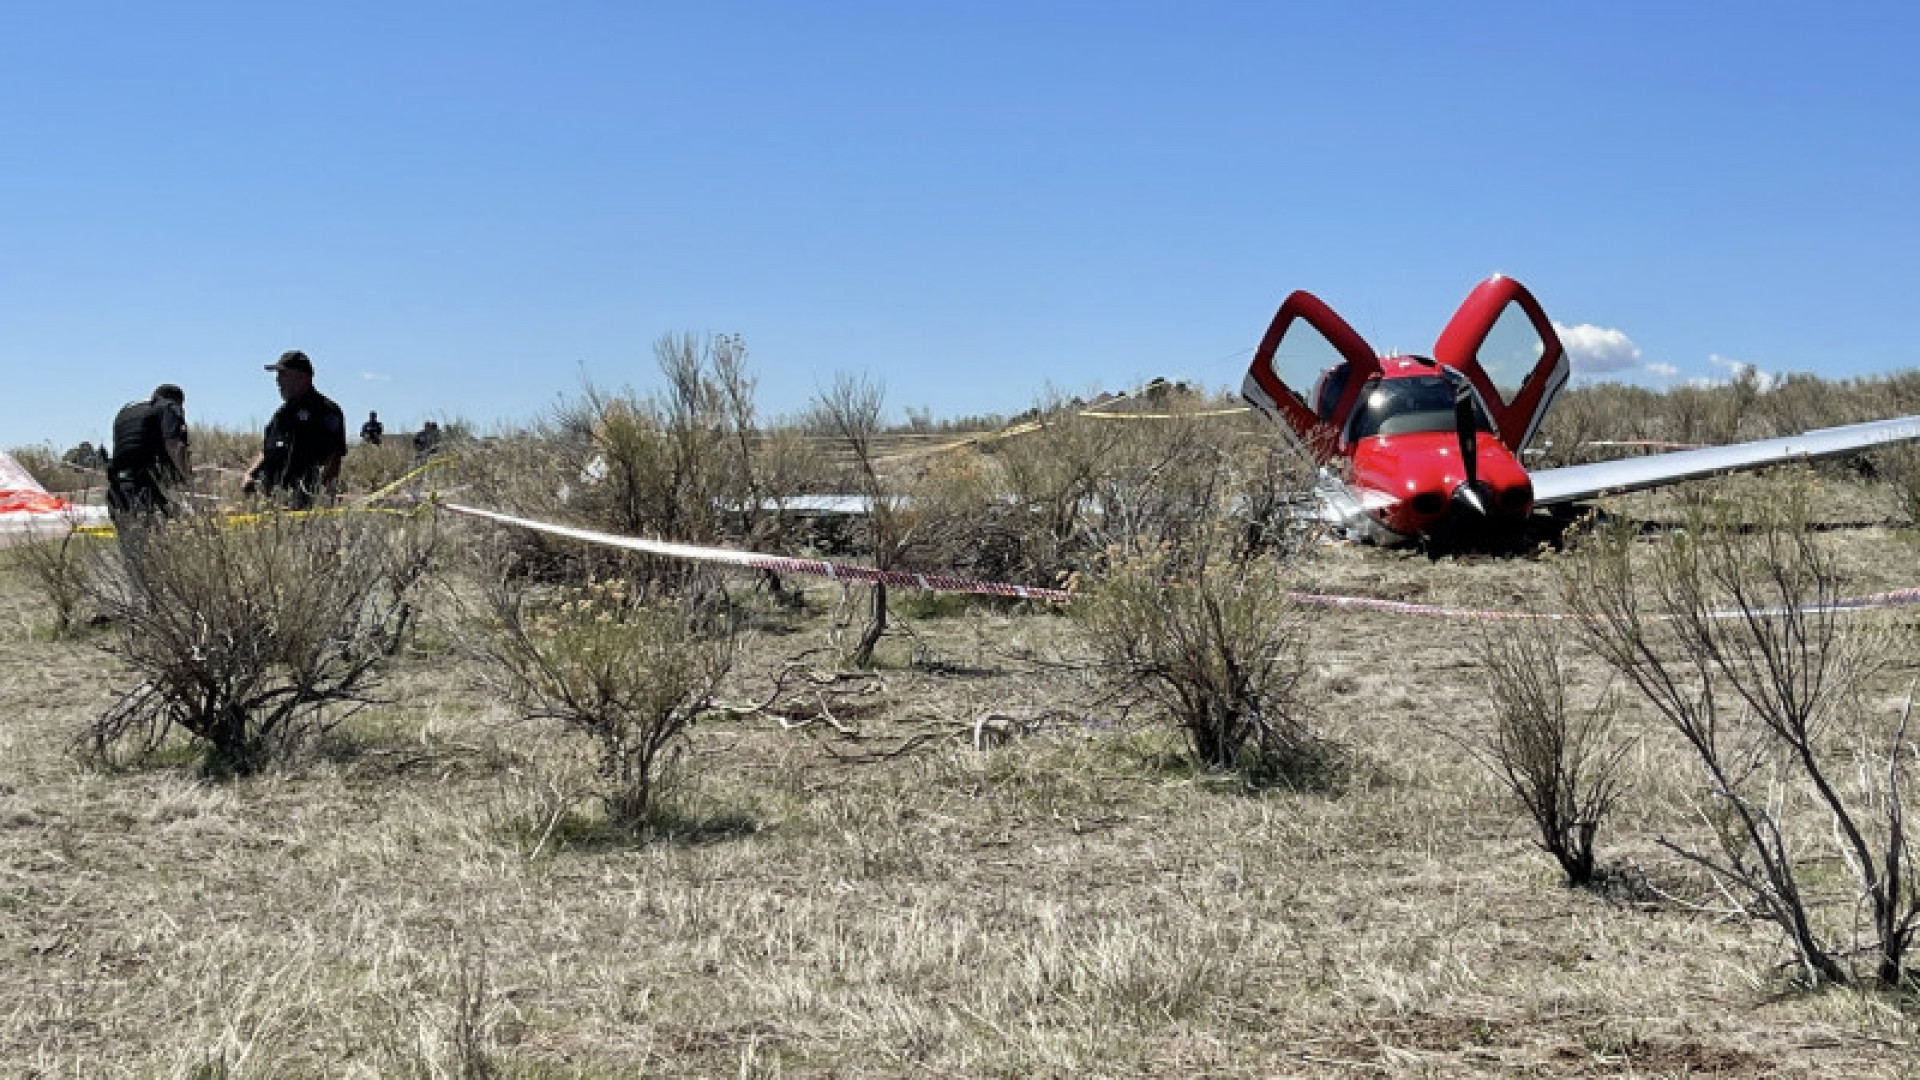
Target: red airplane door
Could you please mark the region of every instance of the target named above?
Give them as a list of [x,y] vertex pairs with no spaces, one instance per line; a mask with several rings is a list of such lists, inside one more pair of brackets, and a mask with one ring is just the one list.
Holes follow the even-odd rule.
[[1523,285],[1511,278],[1495,274],[1475,288],[1441,334],[1435,345],[1435,360],[1464,374],[1478,391],[1498,428],[1501,441],[1516,455],[1532,439],[1553,400],[1569,379],[1570,365],[1565,350],[1540,304]]
[[1378,357],[1360,336],[1326,304],[1306,291],[1295,291],[1282,303],[1259,346],[1243,383],[1242,394],[1247,401],[1291,433],[1319,459],[1331,457],[1364,385],[1380,372]]

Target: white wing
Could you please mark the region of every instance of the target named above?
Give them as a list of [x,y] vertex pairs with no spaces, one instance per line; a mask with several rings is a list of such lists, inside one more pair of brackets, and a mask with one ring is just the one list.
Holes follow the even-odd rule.
[[1920,440],[1920,415],[1815,430],[1799,435],[1531,472],[1536,506],[1546,506],[1779,464],[1841,456],[1877,446]]

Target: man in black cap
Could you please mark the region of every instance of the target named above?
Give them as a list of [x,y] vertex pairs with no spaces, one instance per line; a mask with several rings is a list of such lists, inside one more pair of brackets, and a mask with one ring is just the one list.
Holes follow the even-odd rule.
[[276,383],[283,401],[266,426],[262,451],[249,468],[241,491],[275,496],[292,509],[308,509],[317,501],[329,501],[336,490],[341,461],[347,451],[344,415],[340,407],[313,387],[313,364],[304,352],[294,350],[283,353],[277,362],[265,368],[276,373]]
[[190,447],[184,411],[184,391],[171,383],[158,386],[147,400],[130,402],[119,410],[113,424],[113,449],[107,465],[107,504],[123,549],[129,552],[138,545],[138,536],[154,516],[171,513],[170,490],[188,485],[192,476]]

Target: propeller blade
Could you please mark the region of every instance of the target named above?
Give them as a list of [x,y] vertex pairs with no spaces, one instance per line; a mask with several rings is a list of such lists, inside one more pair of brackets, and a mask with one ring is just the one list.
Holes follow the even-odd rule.
[[1477,482],[1477,434],[1476,415],[1470,383],[1456,375],[1454,404],[1456,427],[1467,483],[1470,487]]
[[1486,510],[1478,488],[1477,465],[1477,414],[1471,385],[1464,376],[1453,372],[1455,420],[1465,479],[1455,496],[1466,502],[1477,512],[1484,515]]

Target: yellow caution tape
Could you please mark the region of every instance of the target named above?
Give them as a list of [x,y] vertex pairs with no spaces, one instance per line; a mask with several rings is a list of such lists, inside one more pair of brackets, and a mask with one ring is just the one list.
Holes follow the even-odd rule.
[[[358,505],[319,508],[304,510],[249,510],[217,512],[206,516],[216,517],[223,527],[249,526],[274,518],[288,518],[295,519],[346,514],[379,514],[402,517],[414,517],[433,510],[432,502],[424,502],[414,507],[377,507]],[[112,524],[76,525],[71,532],[78,535],[100,538],[112,538],[118,534]]]
[[389,496],[402,487],[433,469],[452,463],[456,458],[452,455],[438,455],[429,458],[426,462],[391,482],[362,497],[358,501],[364,503]]
[[1076,415],[1089,418],[1135,420],[1162,420],[1233,415],[1251,411],[1250,407],[1242,406],[1233,408],[1177,413],[1115,413],[1086,410],[1079,411]]

